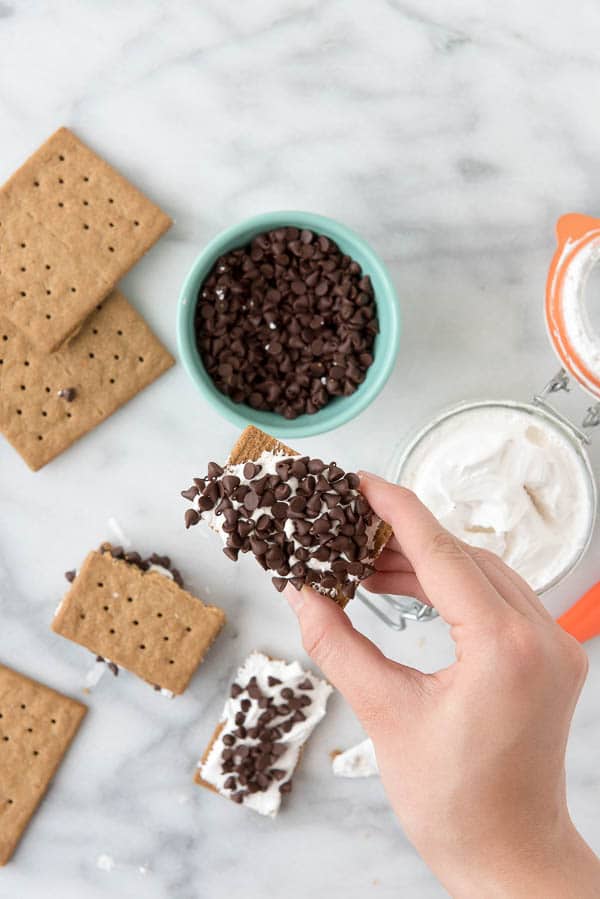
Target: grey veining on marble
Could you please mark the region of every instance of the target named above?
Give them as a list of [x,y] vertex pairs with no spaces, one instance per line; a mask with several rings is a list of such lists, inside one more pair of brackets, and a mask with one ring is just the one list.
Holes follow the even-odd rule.
[[[557,215],[572,210],[600,214],[598,33],[600,6],[549,7],[540,1],[484,4],[470,0],[232,0],[132,1],[4,0],[0,4],[0,180],[7,176],[57,125],[68,124],[158,202],[175,218],[175,227],[123,281],[121,287],[171,349],[175,348],[175,308],[179,285],[198,251],[218,230],[250,214],[275,208],[310,209],[340,219],[366,236],[391,267],[401,299],[405,324],[400,356],[392,378],[376,402],[355,423],[297,446],[353,466],[383,471],[396,446],[436,411],[461,399],[492,397],[530,398],[558,368],[544,332],[541,307]],[[0,899],[202,899],[324,896],[437,898],[445,895],[394,823],[378,779],[345,782],[332,776],[328,752],[357,742],[362,730],[339,695],[306,752],[293,795],[277,821],[266,821],[192,785],[194,764],[213,729],[230,675],[253,647],[306,662],[291,613],[250,559],[235,567],[222,555],[212,536],[182,529],[179,492],[210,458],[224,458],[236,431],[204,405],[179,365],[55,462],[34,476],[3,441],[0,446],[0,660],[77,696],[90,662],[84,651],[52,634],[47,627],[65,584],[61,575],[110,533],[109,518],[115,518],[141,552],[169,552],[194,590],[225,607],[230,622],[184,698],[167,701],[130,676],[104,677],[88,698],[91,714],[11,865],[0,871]],[[591,845],[599,852],[600,640],[589,646],[591,668],[568,750],[572,815]],[[363,607],[353,604],[351,618],[392,656],[431,671],[452,659],[452,646],[440,620],[392,635]],[[597,536],[584,563],[547,601],[557,614],[600,577]],[[579,417],[587,401],[574,393],[559,398],[561,409]],[[598,474],[600,433],[590,451]],[[410,778],[410,760],[398,759]]]

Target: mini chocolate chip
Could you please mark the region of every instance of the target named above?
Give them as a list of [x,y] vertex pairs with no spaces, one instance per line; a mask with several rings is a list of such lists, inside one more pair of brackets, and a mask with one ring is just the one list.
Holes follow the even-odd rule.
[[269,676],[268,679],[268,685],[270,686],[274,686],[279,685],[283,682],[281,680],[273,676]]
[[288,584],[287,579],[283,577],[273,577],[272,582],[274,586],[278,592],[282,592]]
[[274,495],[276,500],[281,501],[288,499],[291,494],[291,489],[289,485],[285,483],[281,483],[274,488]]
[[240,701],[240,706],[243,712],[248,712],[251,706],[251,703],[249,699],[244,699]]
[[331,462],[328,468],[327,476],[330,482],[332,483],[339,479],[343,477],[345,473],[342,469],[337,466],[335,462]]
[[360,478],[356,473],[350,472],[352,473],[347,473],[346,477],[348,481],[350,488],[355,490],[359,488],[360,482]]
[[232,493],[240,484],[240,480],[237,476],[228,474],[222,477],[221,482],[225,491],[228,495]]
[[281,480],[285,481],[289,480],[290,474],[290,462],[277,462],[275,467],[277,473]]
[[66,580],[70,583],[72,583],[76,577],[77,573],[76,570],[70,570],[66,572],[65,572],[64,576]]
[[283,794],[287,794],[291,792],[292,790],[292,782],[293,781],[289,780],[279,786],[279,791]]
[[257,684],[250,684],[247,689],[248,695],[253,699],[258,699],[262,697],[262,692],[260,688]]
[[231,546],[227,546],[223,548],[223,552],[231,561],[236,562],[239,557],[239,549]]
[[234,682],[231,686],[230,690],[230,694],[231,698],[237,698],[243,691],[244,693],[244,688],[240,685],[238,683]]
[[200,515],[198,513],[195,509],[186,509],[184,516],[185,526],[187,530],[192,526],[198,523],[200,519]]
[[234,746],[235,742],[235,737],[231,734],[225,734],[222,739],[223,744],[228,747]]
[[209,462],[207,469],[209,478],[216,478],[223,474],[223,468],[217,463],[213,462]]
[[298,684],[298,689],[303,690],[310,690],[314,689],[314,684],[310,679],[306,678]]
[[239,521],[237,527],[238,533],[242,538],[246,538],[254,529],[254,523],[251,521]]
[[238,804],[242,804],[244,800],[246,793],[243,791],[239,791],[235,793],[233,793],[230,797],[232,801],[236,802]]
[[237,782],[235,776],[229,776],[224,783],[224,788],[228,790],[235,790]]
[[252,480],[260,472],[261,466],[256,464],[252,462],[247,462],[244,466],[243,471],[244,477],[248,480]]
[[240,711],[236,713],[234,720],[236,724],[236,725],[241,726],[245,723],[245,714]]
[[197,507],[200,512],[205,512],[210,510],[214,508],[215,501],[206,495],[203,495],[198,498],[197,503]]
[[305,462],[301,460],[297,460],[292,463],[291,470],[293,475],[298,479],[304,478],[308,472],[307,466]]
[[75,388],[71,387],[67,388],[63,388],[58,391],[58,397],[63,399],[70,404],[76,398],[77,392]]
[[287,687],[286,687],[281,690],[281,694],[282,698],[288,700],[294,697],[294,692],[291,688]]
[[261,501],[259,496],[255,492],[251,490],[246,495],[243,501],[245,508],[249,511],[254,511],[261,505]]
[[195,499],[199,492],[198,486],[193,486],[185,490],[181,491],[181,496],[191,501]]

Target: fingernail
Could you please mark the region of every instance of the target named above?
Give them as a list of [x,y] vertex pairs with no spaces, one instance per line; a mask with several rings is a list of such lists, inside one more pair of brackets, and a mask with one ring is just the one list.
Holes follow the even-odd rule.
[[290,585],[284,589],[284,594],[290,606],[296,615],[303,605],[305,598],[303,592]]
[[385,479],[373,473],[362,470],[359,470],[357,473],[361,479],[365,479],[377,481],[381,482],[385,482]]

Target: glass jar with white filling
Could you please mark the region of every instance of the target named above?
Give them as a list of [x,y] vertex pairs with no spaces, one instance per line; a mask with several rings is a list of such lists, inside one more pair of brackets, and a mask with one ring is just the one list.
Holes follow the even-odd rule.
[[[415,435],[392,459],[388,478],[413,490],[448,530],[466,542],[493,551],[524,578],[540,596],[565,579],[583,557],[591,541],[597,510],[597,491],[586,447],[590,442],[589,429],[600,423],[600,401],[589,407],[581,427],[574,425],[548,402],[549,395],[568,389],[571,376],[598,402],[600,398],[600,336],[595,332],[583,300],[587,278],[600,257],[600,220],[572,214],[561,218],[557,225],[558,247],[548,274],[545,311],[549,337],[562,365],[561,370],[532,401],[490,400],[463,403],[441,412]],[[402,630],[407,619],[426,621],[436,616],[435,610],[413,598],[385,596],[383,602],[360,589],[360,598],[391,627]]]

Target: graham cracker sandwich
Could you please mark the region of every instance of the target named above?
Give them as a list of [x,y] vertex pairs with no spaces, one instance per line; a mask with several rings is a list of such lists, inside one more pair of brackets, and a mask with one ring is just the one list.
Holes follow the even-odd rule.
[[220,608],[204,603],[183,588],[180,573],[171,566],[168,557],[152,556],[144,561],[138,553],[126,553],[119,547],[106,543],[100,549],[89,553],[79,571],[66,572],[71,585],[55,614],[51,627],[54,632],[85,647],[106,663],[116,675],[121,667],[135,674],[164,694],[177,696],[183,692],[225,623],[225,614]]

